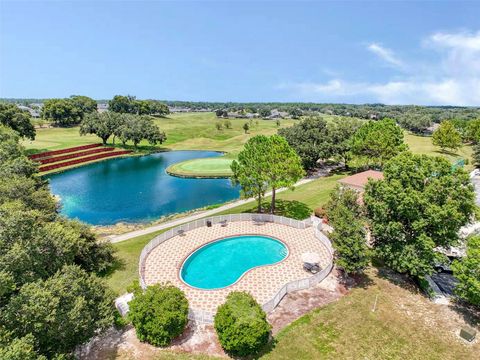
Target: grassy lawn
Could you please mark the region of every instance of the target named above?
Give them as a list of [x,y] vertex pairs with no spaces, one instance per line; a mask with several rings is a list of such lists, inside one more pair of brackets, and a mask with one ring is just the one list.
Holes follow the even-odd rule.
[[[472,345],[464,345],[460,339],[456,338],[455,332],[459,330],[460,322],[456,320],[456,314],[449,308],[436,305],[417,292],[416,287],[385,272],[377,273],[377,269],[370,269],[362,285],[352,290],[350,294],[327,306],[313,311],[284,328],[275,338],[273,349],[262,358],[269,359],[475,359],[480,349],[480,344]],[[393,280],[386,280],[385,275],[392,276]],[[376,301],[377,303],[375,312],[371,311]]]
[[469,171],[473,170],[474,166],[472,164],[472,147],[468,145],[464,145],[455,153],[445,153],[441,151],[439,147],[433,145],[431,137],[418,136],[407,132],[405,132],[405,141],[408,145],[410,149],[413,153],[424,154],[434,156],[442,156],[453,162],[462,158],[468,160],[468,164],[464,168]]
[[232,160],[224,157],[217,158],[209,158],[188,160],[171,165],[166,169],[167,173],[174,175],[188,177],[227,177],[231,176],[232,172],[230,168]]
[[163,230],[149,234],[141,236],[122,242],[113,244],[116,251],[115,255],[117,260],[110,272],[104,276],[104,278],[111,289],[118,295],[125,293],[128,286],[131,285],[134,280],[138,280],[138,265],[140,253],[145,245],[156,236],[167,230]]
[[[215,124],[218,120],[214,113],[207,112],[205,113],[186,113],[172,114],[164,118],[156,118],[155,122],[161,130],[167,133],[167,141],[156,149],[191,150],[215,150],[228,152],[234,155],[240,151],[244,144],[250,137],[260,134],[270,135],[276,133],[278,128],[274,120],[253,120],[249,132],[245,134],[243,126],[249,119],[231,119],[232,129],[217,130]],[[35,141],[24,140],[23,145],[29,150],[36,152],[59,149],[80,145],[102,142],[99,138],[93,135],[79,136],[79,127],[61,128],[36,128],[37,133]],[[154,150],[155,148],[150,146],[145,141],[139,144],[141,149]],[[295,120],[281,120],[281,127],[291,126]],[[107,144],[112,145],[112,137]]]
[[79,136],[79,127],[73,127],[65,128],[53,127],[51,128],[46,128],[36,129],[36,138],[34,141],[26,139],[22,143],[27,150],[31,150],[31,152],[40,152],[67,148],[77,146],[96,143],[102,143],[101,139],[93,135]]
[[[297,187],[293,191],[287,190],[281,193],[277,194],[277,214],[298,219],[304,219],[308,217],[315,208],[325,205],[329,198],[331,192],[337,184],[338,180],[346,176],[346,173],[339,173],[326,177],[318,178],[311,182]],[[217,214],[221,215],[235,213],[255,212],[257,208],[257,202],[251,202]],[[264,208],[268,209],[271,200],[270,196],[265,198],[264,203]]]

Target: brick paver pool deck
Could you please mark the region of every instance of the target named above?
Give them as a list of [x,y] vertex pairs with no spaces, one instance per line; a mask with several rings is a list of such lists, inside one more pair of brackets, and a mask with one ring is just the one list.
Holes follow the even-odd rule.
[[[301,229],[275,223],[257,224],[251,221],[229,222],[224,228],[219,224],[215,224],[211,227],[200,227],[173,237],[160,244],[151,251],[146,258],[143,273],[144,281],[147,286],[163,282],[169,282],[183,290],[189,300],[190,308],[206,312],[215,313],[218,306],[224,302],[229,292],[236,290],[250,292],[256,299],[262,305],[271,300],[284,285],[292,281],[305,279],[313,276],[302,268],[301,255],[306,252],[317,252],[321,258],[320,264],[322,268],[327,267],[331,261],[331,257],[326,247],[315,236],[313,227]],[[270,236],[281,240],[289,249],[289,256],[279,263],[260,267],[249,270],[239,281],[229,287],[213,290],[205,290],[193,288],[184,283],[180,277],[180,271],[184,260],[193,252],[200,247],[212,241],[226,237],[249,234]]]

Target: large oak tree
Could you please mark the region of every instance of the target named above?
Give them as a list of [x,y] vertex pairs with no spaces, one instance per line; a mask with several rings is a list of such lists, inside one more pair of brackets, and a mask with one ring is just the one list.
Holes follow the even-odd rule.
[[451,165],[446,159],[404,152],[387,162],[384,168],[384,181],[369,181],[365,189],[364,199],[373,239],[377,254],[393,269],[399,272],[419,276],[431,273],[435,261],[443,260],[441,255],[433,249],[439,246],[447,247],[457,243],[459,228],[467,223],[474,210],[474,192],[467,173],[460,169],[453,171]]

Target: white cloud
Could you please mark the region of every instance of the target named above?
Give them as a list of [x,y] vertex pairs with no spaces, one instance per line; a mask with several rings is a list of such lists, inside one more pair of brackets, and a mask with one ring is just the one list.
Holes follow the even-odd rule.
[[399,59],[396,56],[393,51],[380,45],[376,43],[372,43],[366,48],[378,56],[390,65],[402,69],[405,67],[404,63]]
[[461,32],[457,33],[435,33],[424,40],[424,44],[432,51],[435,59],[421,65],[416,62],[404,62],[398,59],[392,51],[374,43],[367,48],[388,63],[404,70],[402,75],[383,82],[353,82],[337,77],[331,79],[325,82],[306,82],[283,84],[282,89],[288,89],[298,95],[311,101],[379,102],[390,104],[420,104],[480,106],[480,31],[476,33]]

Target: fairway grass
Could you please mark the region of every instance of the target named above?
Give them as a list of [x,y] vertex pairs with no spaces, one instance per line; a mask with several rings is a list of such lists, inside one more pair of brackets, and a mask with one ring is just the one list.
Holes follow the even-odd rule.
[[171,165],[166,170],[167,173],[174,176],[200,178],[209,178],[228,177],[232,175],[230,167],[233,160],[222,157],[217,158],[209,158],[188,160]]
[[419,154],[423,154],[433,156],[439,156],[443,157],[447,159],[452,163],[460,159],[464,159],[468,161],[468,164],[465,165],[465,169],[469,171],[473,170],[473,157],[472,159],[473,150],[470,145],[464,145],[454,153],[448,153],[442,152],[438,146],[433,145],[432,141],[432,137],[424,136],[420,136],[405,132],[405,141],[408,145],[410,150],[414,153]]

